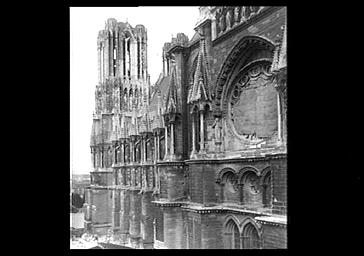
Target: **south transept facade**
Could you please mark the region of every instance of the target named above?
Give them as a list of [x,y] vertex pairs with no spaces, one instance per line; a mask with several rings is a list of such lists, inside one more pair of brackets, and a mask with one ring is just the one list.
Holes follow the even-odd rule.
[[85,222],[88,230],[100,236],[108,236],[112,243],[136,248],[199,249],[261,249],[286,248],[287,202],[287,115],[286,8],[264,6],[231,6],[227,7],[200,7],[200,18],[195,28],[196,34],[190,39],[182,33],[163,45],[163,69],[157,82],[151,86],[149,79],[147,61],[147,29],[142,25],[136,25],[134,29],[130,24],[108,19],[104,30],[100,31],[97,40],[99,81],[95,93],[95,106],[91,139],[91,152],[93,167],[91,174],[91,186],[87,189]]

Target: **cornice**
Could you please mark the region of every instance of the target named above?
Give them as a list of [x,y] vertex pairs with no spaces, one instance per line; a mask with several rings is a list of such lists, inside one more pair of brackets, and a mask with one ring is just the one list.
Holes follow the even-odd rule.
[[151,163],[148,163],[144,164],[138,164],[122,165],[118,165],[111,167],[116,170],[122,168],[131,168],[146,167],[153,167],[157,165],[152,163]]
[[113,173],[113,171],[92,171],[94,172],[90,172],[90,174],[104,174],[107,173],[105,174],[109,173]]
[[268,221],[256,220],[258,223],[266,225],[277,226],[286,228],[287,227],[287,223],[282,223],[272,222]]
[[168,50],[167,54],[172,54],[174,52],[178,52],[183,51],[186,47],[177,44],[177,45],[172,46],[171,49]]
[[185,165],[185,160],[181,160],[183,161],[175,161],[157,162],[157,164],[155,165],[160,166],[166,166],[168,165],[181,166]]
[[200,40],[196,40],[196,41],[192,43],[192,44],[187,47],[189,50],[191,52],[197,48],[199,47]]
[[[201,214],[222,213],[228,213],[237,214],[241,213],[246,214],[251,214],[255,216],[253,217],[269,217],[273,214],[264,212],[251,210],[244,208],[236,208],[225,206],[218,205],[214,206],[207,206],[191,204],[191,202],[181,201],[175,201],[177,202],[162,200],[156,200],[151,202],[161,207],[166,207],[164,208],[170,207],[172,208],[179,207],[184,211],[185,211],[193,212]],[[259,221],[263,222],[272,223],[272,225],[285,225],[284,223],[278,222],[259,220]]]
[[185,160],[186,165],[187,164],[195,163],[208,164],[218,164],[227,163],[246,162],[250,162],[266,160],[275,159],[282,159],[287,158],[287,153],[281,153],[279,154],[275,154],[256,157],[243,157],[235,158],[227,159],[229,158],[215,159],[193,159]]
[[211,19],[210,18],[206,18],[205,20],[195,26],[194,30],[196,30],[201,27],[203,27],[210,24],[207,23],[211,23]]

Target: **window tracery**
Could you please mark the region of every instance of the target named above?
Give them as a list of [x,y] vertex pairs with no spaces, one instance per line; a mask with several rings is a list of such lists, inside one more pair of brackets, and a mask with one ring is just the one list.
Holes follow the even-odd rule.
[[228,94],[228,116],[230,129],[239,137],[243,139],[254,140],[259,140],[266,139],[273,136],[277,131],[278,121],[277,106],[277,93],[270,79],[271,75],[269,71],[271,62],[266,61],[254,64],[249,68],[241,72],[232,84],[230,91]]

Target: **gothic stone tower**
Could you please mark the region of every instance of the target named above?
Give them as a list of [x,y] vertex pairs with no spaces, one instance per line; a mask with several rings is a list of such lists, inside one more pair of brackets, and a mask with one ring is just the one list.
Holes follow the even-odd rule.
[[131,158],[136,154],[130,154],[129,150],[125,153],[125,148],[121,149],[121,143],[124,147],[128,142],[125,138],[131,135],[138,135],[141,128],[141,119],[149,98],[149,79],[147,63],[147,31],[143,25],[136,25],[134,29],[129,23],[117,22],[117,19],[109,18],[106,23],[104,30],[99,31],[97,42],[98,66],[98,82],[95,93],[95,110],[93,116],[93,122],[91,138],[91,150],[93,169],[91,173],[91,185],[87,191],[87,213],[85,219],[87,229],[101,237],[112,234],[114,230],[120,228],[120,190],[116,190],[117,184],[115,168],[116,163],[135,161]]

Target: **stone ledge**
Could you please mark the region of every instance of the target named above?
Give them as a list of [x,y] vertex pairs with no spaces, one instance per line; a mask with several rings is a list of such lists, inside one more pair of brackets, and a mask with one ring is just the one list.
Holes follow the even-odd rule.
[[263,224],[267,224],[275,226],[284,226],[284,228],[287,224],[287,216],[283,215],[284,216],[275,215],[271,215],[273,216],[263,216],[255,217],[255,220]]

